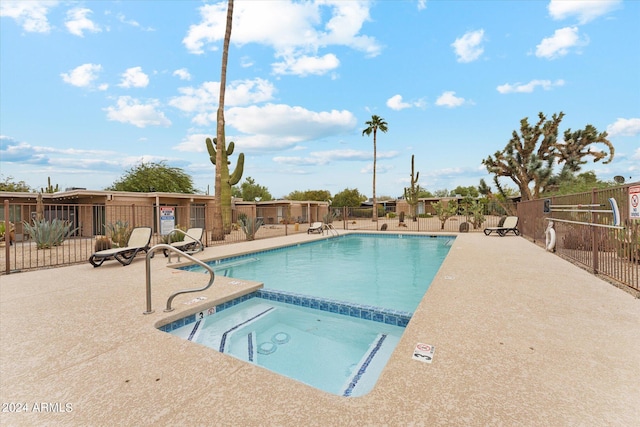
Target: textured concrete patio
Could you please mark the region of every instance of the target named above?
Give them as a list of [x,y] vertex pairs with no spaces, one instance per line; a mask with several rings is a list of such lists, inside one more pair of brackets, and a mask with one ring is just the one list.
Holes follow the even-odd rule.
[[[260,284],[234,284],[229,278],[217,278],[212,288],[202,293],[177,296],[173,313],[162,312],[168,296],[175,290],[206,284],[202,275],[168,268],[165,257],[157,256],[151,262],[154,313],[145,316],[145,259],[141,257],[125,268],[113,260],[98,268],[82,265],[0,276],[1,426],[68,425],[218,425],[222,426],[297,425],[347,426],[380,425],[396,426],[415,425],[638,426],[640,415],[640,300],[517,236],[499,237],[473,233],[460,234],[372,392],[360,398],[344,398],[326,393],[223,354],[159,331],[154,327],[255,289]],[[206,249],[196,257],[203,259],[324,237],[299,235]],[[436,346],[433,364],[412,360],[413,349],[418,341]],[[188,305],[199,294],[208,299]]]

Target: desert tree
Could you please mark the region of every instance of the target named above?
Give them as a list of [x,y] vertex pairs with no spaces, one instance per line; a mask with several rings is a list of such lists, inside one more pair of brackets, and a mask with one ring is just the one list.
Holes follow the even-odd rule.
[[579,171],[582,165],[586,163],[585,157],[592,156],[594,162],[607,158],[607,153],[603,151],[597,151],[593,149],[594,144],[603,144],[609,149],[608,158],[603,163],[608,163],[612,161],[614,154],[614,147],[607,138],[607,132],[599,133],[594,126],[588,125],[582,130],[575,131],[565,130],[563,140],[558,140],[559,126],[564,116],[563,112],[554,115],[549,119],[541,112],[538,116],[538,121],[533,126],[529,123],[528,118],[523,118],[520,122],[520,133],[514,130],[510,139],[505,148],[488,157],[482,161],[489,173],[494,174],[494,182],[497,182],[499,177],[505,177],[510,179],[517,185],[523,201],[539,198],[552,178],[555,164],[562,165],[563,169],[573,173]]

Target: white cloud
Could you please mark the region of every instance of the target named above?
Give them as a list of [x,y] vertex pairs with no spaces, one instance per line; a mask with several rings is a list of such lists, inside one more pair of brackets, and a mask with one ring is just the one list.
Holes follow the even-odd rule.
[[[278,156],[271,159],[275,162],[280,164],[304,166],[326,165],[338,161],[371,161],[374,154],[370,151],[357,150],[349,149],[343,150],[314,151],[303,157],[299,156]],[[394,158],[398,156],[398,151],[390,151],[386,152],[380,152],[376,154],[378,159]],[[368,164],[363,170],[371,172],[372,168],[372,164]],[[384,166],[380,166],[380,171],[384,171]]]
[[610,137],[617,136],[633,136],[640,135],[640,118],[629,118],[631,119],[618,118],[615,123],[612,124],[607,127],[607,132]]
[[399,111],[400,110],[413,107],[423,107],[425,101],[421,100],[409,103],[403,101],[403,97],[398,94],[393,96],[386,101],[386,105],[393,110]]
[[65,25],[70,33],[80,37],[84,37],[84,31],[94,32],[100,32],[101,28],[87,17],[93,12],[89,9],[83,8],[75,8],[67,11],[67,18]]
[[[104,150],[92,150],[68,148],[62,148],[38,146],[33,146],[25,142],[20,142],[10,137],[4,136],[0,136],[0,158],[3,158],[3,162],[24,164],[57,166],[64,165],[77,169],[91,169],[97,161],[92,161],[87,157],[96,157],[100,159],[109,158],[113,157],[114,153]],[[98,162],[105,162],[103,159]]]
[[412,107],[410,103],[403,102],[403,99],[401,95],[398,94],[393,96],[387,100],[386,105],[390,108],[394,110],[400,110]]
[[548,10],[551,17],[556,20],[561,20],[571,16],[577,16],[580,24],[584,24],[597,18],[617,8],[622,4],[622,0],[574,0],[570,1],[564,0],[551,0],[548,6]]
[[149,83],[149,79],[148,75],[143,72],[141,67],[135,67],[129,68],[122,74],[122,78],[121,82],[118,86],[126,88],[135,87],[146,87]]
[[[193,121],[197,124],[202,125],[206,125],[216,120],[215,116],[218,104],[219,86],[219,82],[205,82],[199,88],[187,87],[179,88],[180,96],[172,98],[169,102],[170,105],[184,112],[194,114]],[[229,83],[225,92],[225,105],[230,107],[250,104],[264,102],[271,100],[275,89],[272,83],[263,79],[257,78],[253,80],[239,80]]]
[[[69,72],[60,74],[64,82],[77,87],[92,88],[94,81],[98,79],[98,75],[102,70],[102,65],[88,63],[77,67]],[[103,84],[98,87],[101,90],[106,90],[109,85]]]
[[481,45],[484,40],[484,30],[479,30],[468,32],[461,37],[456,39],[452,45],[458,58],[457,62],[467,63],[478,59],[484,51],[484,49]]
[[549,90],[554,87],[563,86],[565,82],[561,79],[554,82],[547,80],[533,80],[527,83],[523,84],[519,83],[511,84],[506,83],[497,87],[497,91],[502,94],[517,93],[530,93],[534,91],[536,87],[540,87],[545,90]]
[[242,58],[241,56],[240,63],[241,67],[246,68],[252,67],[254,64],[250,57],[244,56]]
[[132,19],[128,19],[121,13],[120,12],[117,16],[118,20],[122,23],[128,25],[138,28],[144,31],[155,31],[154,29],[150,27],[144,28],[141,26],[141,24],[136,21]]
[[148,126],[167,126],[171,125],[171,121],[161,112],[157,110],[159,103],[157,100],[150,100],[144,105],[138,100],[128,96],[120,96],[117,101],[117,105],[105,109],[109,120],[116,121],[123,123],[129,123],[141,128]]
[[312,152],[303,157],[292,157],[282,156],[274,157],[273,161],[280,164],[297,165],[325,165],[335,161],[351,161],[355,160],[366,161],[370,161],[372,157],[372,152],[348,149],[350,150],[333,150],[316,152]]
[[422,10],[426,9],[427,1],[428,0],[418,0],[418,10]]
[[[277,2],[237,2],[234,7],[233,37],[231,41],[236,44],[259,43],[273,48],[275,57],[284,59],[273,64],[277,71],[292,74],[298,71],[300,75],[323,74],[339,65],[337,57],[333,54],[318,55],[318,51],[329,46],[346,46],[363,52],[368,56],[376,56],[382,49],[374,38],[360,34],[363,23],[369,20],[369,2],[349,2],[337,0],[326,0],[314,2],[299,2],[288,0]],[[226,24],[226,1],[217,4],[205,5],[200,8],[201,23],[191,25],[182,43],[191,53],[202,54],[207,50],[217,50],[219,43],[223,40]],[[327,22],[322,18],[329,16]]]
[[14,19],[26,32],[49,33],[51,29],[47,16],[50,9],[58,5],[59,1],[32,1],[16,0],[18,1],[3,0],[0,4],[0,17],[8,17]]
[[191,76],[189,72],[186,68],[182,68],[174,71],[172,75],[177,76],[182,80],[191,80]]
[[[393,165],[389,165],[382,163],[377,163],[376,169],[376,173],[379,174],[384,174],[394,169]],[[360,173],[365,174],[372,174],[373,170],[373,163],[371,163],[363,167],[360,171]],[[380,155],[378,155],[376,159],[380,160]]]
[[571,48],[584,46],[588,44],[589,40],[586,36],[581,39],[579,36],[579,28],[574,26],[575,27],[567,27],[556,30],[553,36],[543,39],[540,44],[537,45],[535,55],[539,57],[550,59],[554,59],[568,54]]
[[457,107],[462,105],[466,102],[464,98],[456,97],[454,91],[446,91],[436,100],[435,105],[440,106],[451,108]]
[[[350,112],[345,110],[341,111],[334,110],[326,112],[314,112],[301,107],[293,107],[281,104],[268,104],[264,106],[250,106],[245,108],[237,107],[229,109],[225,115],[227,124],[243,133],[269,136],[271,140],[268,145],[272,143],[278,144],[278,139],[289,141],[290,143],[323,138],[329,136],[350,132],[356,127],[357,123],[355,116]],[[268,146],[260,148],[271,148]]]
[[277,62],[272,64],[274,73],[286,75],[286,74],[303,76],[310,75],[322,75],[339,67],[340,62],[334,54],[327,54],[321,57],[313,56],[300,56],[296,57],[290,56],[286,57],[283,62]]
[[214,138],[216,135],[204,134],[190,134],[184,139],[176,146],[174,148],[175,150],[183,152],[198,152],[198,153],[206,151],[206,138]]

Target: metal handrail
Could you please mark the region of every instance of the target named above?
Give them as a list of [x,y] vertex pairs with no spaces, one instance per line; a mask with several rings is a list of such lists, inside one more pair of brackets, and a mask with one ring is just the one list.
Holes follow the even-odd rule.
[[334,232],[336,236],[339,236],[339,232],[338,231],[333,225],[329,223],[330,224],[325,224],[325,228],[327,231],[327,232],[332,234],[332,236]]
[[174,293],[168,298],[165,312],[169,312],[174,310],[171,306],[173,299],[178,295],[186,293],[206,291],[213,283],[215,278],[215,274],[213,270],[209,265],[182,251],[168,244],[159,244],[150,248],[146,256],[146,311],[142,314],[149,314],[153,313],[151,301],[151,273],[150,262],[153,255],[157,250],[167,250],[177,252],[206,269],[210,274],[210,279],[207,285],[202,288],[181,290]]
[[[171,234],[175,232],[180,232],[186,236],[190,237],[191,238],[196,242],[199,244],[199,249],[192,251],[187,252],[183,251],[179,251],[182,253],[192,254],[197,252],[204,251],[205,247],[202,241],[198,238],[189,234],[183,230],[177,228],[170,230],[167,234],[168,240],[168,244],[172,244],[171,238]],[[168,257],[168,263],[171,263],[171,254],[169,254]],[[178,254],[178,262],[180,262],[180,254]]]

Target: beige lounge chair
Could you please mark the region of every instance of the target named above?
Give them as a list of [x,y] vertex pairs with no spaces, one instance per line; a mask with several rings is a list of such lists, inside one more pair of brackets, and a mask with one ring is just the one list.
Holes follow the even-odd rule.
[[504,219],[503,224],[496,227],[489,227],[484,229],[484,234],[488,236],[495,231],[500,237],[505,236],[509,232],[513,232],[515,236],[519,235],[519,231],[517,228],[518,220],[518,216],[509,216]]
[[152,233],[152,229],[149,227],[137,227],[132,230],[126,247],[120,248],[114,248],[96,252],[89,257],[89,262],[95,267],[99,267],[107,260],[114,259],[121,263],[124,266],[129,265],[140,251],[148,252]]
[[[204,228],[189,228],[186,232],[182,232],[184,235],[184,241],[177,241],[169,243],[172,246],[184,252],[189,253],[195,253],[205,249],[202,243],[202,239],[204,232]],[[163,252],[166,258],[168,256],[168,250],[164,249]]]
[[323,235],[324,226],[323,222],[314,222],[309,226],[308,231],[307,229],[308,234],[317,232],[318,233],[322,233]]

